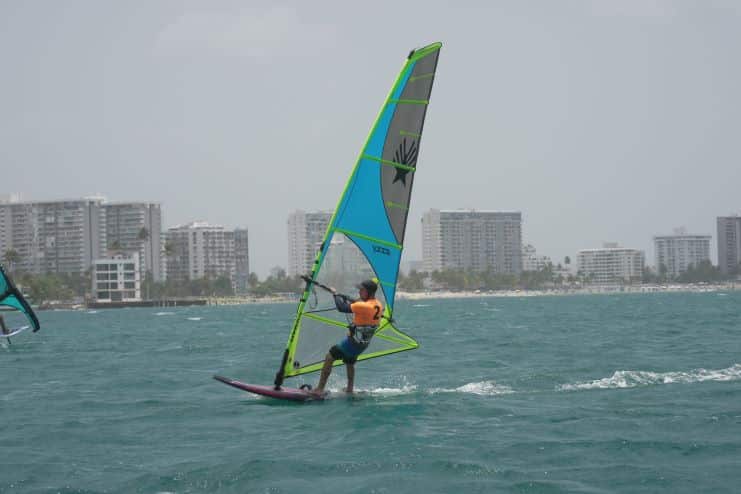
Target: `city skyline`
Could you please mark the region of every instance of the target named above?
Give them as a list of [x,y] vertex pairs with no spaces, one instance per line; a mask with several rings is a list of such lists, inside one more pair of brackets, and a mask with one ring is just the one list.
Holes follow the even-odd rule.
[[[263,276],[275,265],[285,265],[285,252],[271,246],[285,243],[285,217],[294,209],[317,210],[334,208],[371,125],[401,63],[411,48],[440,39],[444,44],[412,198],[406,247],[409,258],[421,258],[421,212],[452,207],[523,211],[524,240],[558,260],[581,247],[613,240],[643,250],[653,259],[651,236],[679,225],[699,234],[714,234],[713,218],[739,211],[736,188],[741,178],[741,152],[736,145],[741,100],[735,95],[741,83],[741,63],[735,53],[741,39],[741,7],[735,2],[654,1],[650,2],[474,3],[458,8],[432,3],[424,8],[425,23],[404,22],[419,15],[418,5],[379,2],[371,6],[282,4],[249,5],[229,1],[212,4],[155,2],[134,10],[131,5],[76,1],[41,6],[23,1],[1,4],[0,50],[6,67],[0,86],[1,167],[17,170],[3,192],[22,192],[27,199],[82,197],[105,188],[111,200],[159,201],[166,210],[164,224],[173,225],[204,218],[231,228],[247,224],[253,233],[254,269]],[[374,33],[377,25],[385,26],[383,38]]]
[[[99,194],[83,198],[74,199],[29,201],[16,195],[9,199],[0,194],[0,248],[6,249],[10,238],[5,237],[6,224],[11,218],[10,213],[11,207],[46,207],[55,210],[68,204],[78,204],[96,203],[100,209],[100,213],[107,218],[112,210],[124,210],[130,217],[126,218],[133,225],[128,228],[128,242],[141,242],[135,238],[139,233],[140,227],[154,224],[151,218],[144,222],[144,216],[150,217],[151,213],[143,213],[138,210],[144,208],[156,208],[156,224],[161,225],[160,236],[149,235],[149,231],[145,243],[160,246],[164,250],[164,243],[160,243],[160,237],[164,238],[168,231],[192,224],[204,223],[211,227],[223,229],[224,225],[212,224],[206,221],[196,220],[172,226],[163,226],[161,218],[166,214],[160,210],[161,202],[143,202],[109,201],[106,196]],[[282,268],[290,275],[301,274],[296,269],[299,263],[304,266],[303,271],[308,271],[316,253],[307,243],[305,236],[309,235],[312,239],[310,243],[318,244],[321,240],[332,212],[327,210],[319,211],[307,211],[295,210],[287,216],[288,234],[285,244],[288,248],[288,256],[283,263],[271,265],[267,273],[254,269],[249,270],[264,279],[276,267]],[[657,239],[677,237],[701,237],[706,239],[709,258],[714,265],[719,265],[716,261],[720,252],[719,237],[712,235],[699,235],[695,233],[688,233],[685,227],[675,227],[672,234],[654,234],[651,239],[654,249],[651,251],[633,246],[621,247],[642,251],[647,259],[658,259]],[[473,214],[488,213],[517,215],[518,225],[522,224],[522,212],[492,211],[462,208],[443,210],[433,208],[422,215],[419,219],[424,223],[424,218],[434,211],[450,214],[462,213]],[[582,250],[599,249],[596,244],[579,247],[561,257],[554,256],[538,248],[541,257],[546,257],[556,265],[562,263],[566,256],[575,259]],[[127,243],[118,233],[112,237],[108,226],[109,218],[104,221],[105,226],[101,232],[107,239],[104,247],[102,239],[100,249],[111,249],[111,240],[121,241],[121,245],[126,251]],[[524,263],[526,249],[537,247],[528,241],[520,225],[517,232],[521,247],[519,263]],[[402,264],[423,262],[425,255],[422,251],[417,259],[408,256],[402,257]],[[728,220],[741,224],[741,217],[735,216],[717,216],[715,221]],[[291,252],[295,250],[297,241],[301,244],[303,253],[296,259],[292,261]],[[225,228],[233,231],[247,230],[247,226],[243,225],[233,228]],[[246,282],[246,274],[242,272],[240,284],[244,286]],[[141,254],[146,251],[143,244],[135,249]],[[649,262],[645,265],[658,269],[658,264]],[[685,261],[679,271],[672,270],[673,274],[684,271]],[[619,243],[602,241],[600,245]],[[306,221],[314,225],[307,229]],[[163,254],[161,261],[165,265],[166,260]],[[248,259],[255,261],[251,253]],[[3,212],[10,215],[6,219]],[[119,218],[121,213],[117,213],[116,218]],[[420,232],[421,238],[425,232]],[[423,245],[425,239],[420,239]],[[244,263],[250,263],[245,258]]]

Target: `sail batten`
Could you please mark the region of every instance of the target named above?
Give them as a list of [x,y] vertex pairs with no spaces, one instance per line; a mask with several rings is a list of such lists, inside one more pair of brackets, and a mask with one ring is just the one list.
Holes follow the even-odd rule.
[[313,312],[308,311],[303,314],[304,316],[326,324],[328,324],[343,327],[341,328],[346,328],[346,325],[339,321],[334,320],[329,318],[318,316]]
[[[406,170],[413,173],[416,169],[414,167],[392,161],[382,159],[382,158],[375,156],[364,155],[363,158],[364,159],[375,161],[380,163],[384,165],[390,166],[404,170]],[[412,134],[406,133],[400,135],[410,135]]]
[[355,232],[350,231],[342,228],[335,228],[334,231],[337,232],[342,233],[351,237],[357,237],[389,247],[400,250],[402,250],[403,246],[382,239],[369,236],[361,233]]
[[430,101],[424,100],[413,100],[398,99],[394,100],[391,100],[390,103],[393,104],[399,104],[420,105],[428,105]]
[[276,378],[276,387],[281,385],[283,378],[319,370],[328,348],[346,335],[348,320],[345,314],[333,312],[334,302],[331,294],[313,284],[335,287],[339,293],[356,294],[355,285],[363,279],[375,279],[380,284],[376,297],[384,306],[384,322],[368,348],[357,360],[364,360],[418,348],[417,342],[394,326],[392,321],[397,282],[413,182],[416,171],[421,137],[441,44],[436,43],[411,52],[386,99],[361,151],[331,219],[316,258],[309,282],[300,300],[284,358]]

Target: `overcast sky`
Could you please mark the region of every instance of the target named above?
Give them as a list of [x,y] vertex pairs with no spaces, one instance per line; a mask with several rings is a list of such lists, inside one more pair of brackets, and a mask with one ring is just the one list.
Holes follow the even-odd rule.
[[263,277],[273,265],[287,265],[286,220],[290,210],[333,209],[378,111],[410,49],[436,41],[443,43],[416,174],[405,259],[421,259],[421,214],[429,208],[467,208],[523,211],[523,240],[556,260],[608,241],[646,250],[648,263],[653,264],[652,236],[684,225],[690,233],[713,234],[712,252],[715,260],[715,217],[741,211],[741,3],[734,1],[634,1],[372,2],[0,1],[0,194],[20,192],[25,200],[73,198],[100,193],[113,201],[141,200],[162,202],[165,227],[196,220],[250,229],[251,268]]

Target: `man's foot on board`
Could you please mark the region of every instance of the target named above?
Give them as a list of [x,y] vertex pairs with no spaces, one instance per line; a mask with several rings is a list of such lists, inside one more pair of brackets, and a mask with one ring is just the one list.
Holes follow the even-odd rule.
[[353,394],[353,388],[346,387],[343,391],[348,394]]
[[327,393],[326,391],[322,389],[317,388],[315,389],[308,390],[308,393],[318,397],[322,397],[326,395]]

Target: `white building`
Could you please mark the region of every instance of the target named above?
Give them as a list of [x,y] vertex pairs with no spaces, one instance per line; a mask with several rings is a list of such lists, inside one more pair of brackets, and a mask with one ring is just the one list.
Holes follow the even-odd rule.
[[522,271],[521,212],[462,210],[440,210],[432,209],[424,214],[422,220],[422,240],[424,269],[429,272],[445,269],[461,269],[481,271],[492,269],[497,273],[518,274]]
[[143,281],[149,271],[154,282],[164,281],[162,269],[161,253],[163,248],[161,239],[162,223],[161,205],[157,203],[137,202],[104,203],[106,227],[106,244],[108,249],[117,249],[139,253],[141,276]]
[[92,277],[92,291],[94,299],[98,302],[124,302],[141,300],[141,285],[139,257],[137,252],[125,252],[119,251],[106,258],[96,259],[93,264]]
[[[236,245],[243,249],[247,249],[246,230],[241,228],[235,236],[235,231],[226,230],[223,226],[210,224],[203,222],[193,222],[188,224],[174,227],[167,230],[166,241],[170,245],[171,253],[167,258],[167,279],[182,281],[194,280],[207,277],[214,278],[225,276],[229,278],[236,289],[237,282],[237,256]],[[240,269],[248,270],[248,252],[243,251],[239,253],[240,261]]]
[[288,245],[288,266],[287,275],[292,276],[311,273],[317,252],[319,251],[332,215],[332,211],[318,211],[308,212],[297,210],[290,214],[287,221]]
[[682,229],[675,229],[674,235],[654,236],[655,256],[655,265],[658,272],[662,272],[662,266],[666,267],[666,274],[673,278],[685,272],[690,265],[695,266],[701,262],[710,260],[710,247],[711,235],[694,235],[688,234]]
[[522,270],[525,271],[537,272],[543,269],[550,264],[553,264],[549,256],[538,256],[535,247],[530,244],[522,246]]
[[636,249],[618,247],[616,243],[606,243],[603,248],[578,250],[577,259],[578,272],[590,278],[593,283],[604,284],[609,284],[638,281],[642,279],[645,257],[644,252]]
[[65,273],[83,273],[91,267],[94,260],[101,257],[106,250],[106,228],[102,197],[48,201],[25,201],[0,203],[0,254],[12,250],[18,254],[18,261],[13,268],[36,274]]

